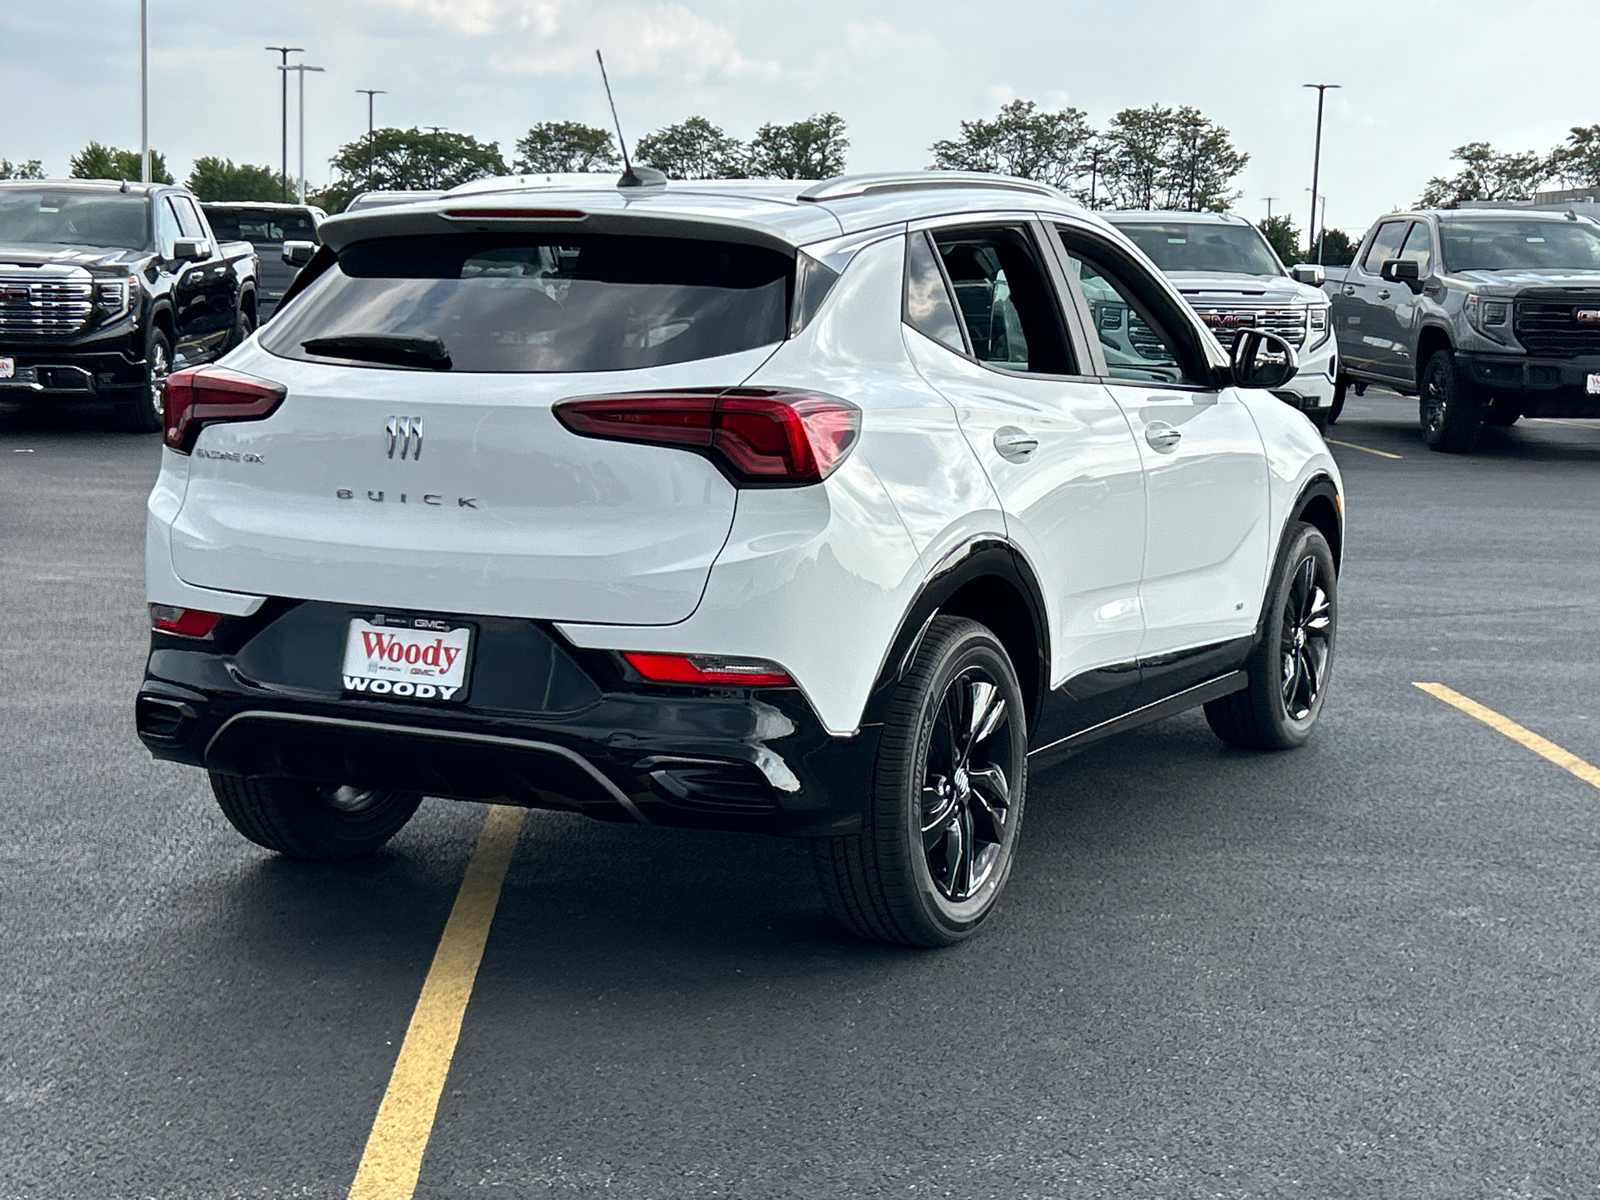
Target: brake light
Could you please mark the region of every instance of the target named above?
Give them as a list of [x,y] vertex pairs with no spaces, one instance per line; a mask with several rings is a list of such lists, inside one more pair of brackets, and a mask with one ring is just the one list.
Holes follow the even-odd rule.
[[462,219],[572,220],[584,219],[588,214],[582,211],[558,209],[481,208],[446,209],[444,215],[449,218]]
[[706,454],[738,483],[749,485],[803,485],[824,481],[838,466],[859,436],[861,410],[845,400],[819,393],[773,388],[736,388],[717,391],[695,389],[652,391],[564,401],[554,406],[554,414],[565,427],[581,436],[681,448]]
[[623,657],[644,679],[654,682],[744,686],[794,686],[791,676],[779,666],[766,660],[715,655],[679,655],[624,651]]
[[152,630],[189,638],[204,638],[209,636],[221,618],[221,614],[202,610],[194,610],[171,605],[151,604],[149,608]]
[[271,415],[288,391],[282,384],[218,366],[202,366],[177,372],[167,377],[164,393],[165,445],[185,455],[191,451],[202,428],[211,424],[262,419]]

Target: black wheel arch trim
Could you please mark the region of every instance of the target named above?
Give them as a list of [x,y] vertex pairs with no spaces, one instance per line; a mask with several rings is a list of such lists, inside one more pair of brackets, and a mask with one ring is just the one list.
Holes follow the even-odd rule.
[[[1290,508],[1291,515],[1281,530],[1256,627],[1255,638],[1257,645],[1265,635],[1273,591],[1272,584],[1295,536],[1299,523],[1307,523],[1318,529],[1328,541],[1333,555],[1336,579],[1342,570],[1344,519],[1338,491],[1329,475],[1319,473],[1306,482]],[[1326,501],[1333,511],[1332,527],[1337,535],[1329,538],[1325,510],[1319,507],[1314,518],[1308,518],[1307,513],[1319,500]]]
[[[1050,644],[1043,590],[1037,576],[1023,554],[1009,541],[993,534],[974,538],[952,549],[927,576],[905,613],[872,687],[861,724],[880,725],[891,692],[906,673],[935,615],[968,616],[989,626],[1011,655],[1028,707],[1028,724],[1030,736],[1044,707],[1049,689]],[[1023,612],[1010,614],[1011,621],[986,621],[972,610],[972,603],[979,600],[985,580],[992,580],[1018,597]],[[1025,639],[1031,642],[1031,654],[1023,652]],[[1019,616],[1027,627],[1017,628]],[[1006,628],[992,628],[997,622]]]

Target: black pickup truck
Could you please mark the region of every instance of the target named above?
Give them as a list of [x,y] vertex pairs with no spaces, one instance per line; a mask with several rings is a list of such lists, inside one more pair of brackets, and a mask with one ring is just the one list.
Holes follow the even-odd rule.
[[0,401],[111,402],[126,428],[149,431],[162,425],[162,381],[171,369],[212,360],[247,338],[256,324],[258,258],[249,242],[219,243],[187,189],[165,185],[72,180],[0,182]]
[[301,266],[307,263],[320,241],[318,229],[327,214],[316,206],[257,202],[202,202],[202,211],[216,235],[222,238],[246,240],[254,246],[259,257],[258,318],[263,323],[270,319]]
[[1472,450],[1484,425],[1510,426],[1523,416],[1600,418],[1600,224],[1576,214],[1515,209],[1411,212],[1385,215],[1368,231],[1350,269],[1328,271],[1326,281],[1342,370],[1336,404],[1342,402],[1342,388],[1377,383],[1418,397],[1423,438],[1430,448],[1451,453]]

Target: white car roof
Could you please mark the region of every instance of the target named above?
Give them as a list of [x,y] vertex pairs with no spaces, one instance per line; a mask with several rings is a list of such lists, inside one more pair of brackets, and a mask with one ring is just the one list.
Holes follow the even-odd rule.
[[583,228],[603,232],[626,226],[636,232],[638,216],[660,221],[662,235],[718,237],[795,247],[907,221],[950,214],[1033,211],[1090,216],[1057,188],[1005,176],[926,171],[850,176],[827,180],[697,180],[624,188],[616,187],[616,175],[515,176],[463,185],[440,198],[332,217],[320,229],[324,243],[336,249],[366,238],[467,230],[547,228],[554,222],[583,221]]

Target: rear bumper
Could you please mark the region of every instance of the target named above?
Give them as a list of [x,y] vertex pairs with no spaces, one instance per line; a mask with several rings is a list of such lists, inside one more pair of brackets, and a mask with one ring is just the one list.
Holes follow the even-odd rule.
[[609,657],[572,649],[536,622],[475,618],[479,632],[465,704],[429,705],[344,696],[338,672],[338,641],[352,611],[336,605],[269,602],[257,615],[225,621],[212,643],[156,636],[136,703],[138,734],[155,757],[227,773],[289,778],[579,812],[599,819],[804,836],[834,835],[859,829],[877,744],[877,729],[869,726],[850,738],[830,737],[797,689],[681,689],[630,683]]
[[1600,395],[1589,394],[1587,387],[1588,376],[1600,374],[1600,354],[1568,358],[1550,358],[1458,352],[1455,360],[1474,384],[1495,396],[1515,400],[1518,409],[1525,415],[1535,417],[1600,417]]

